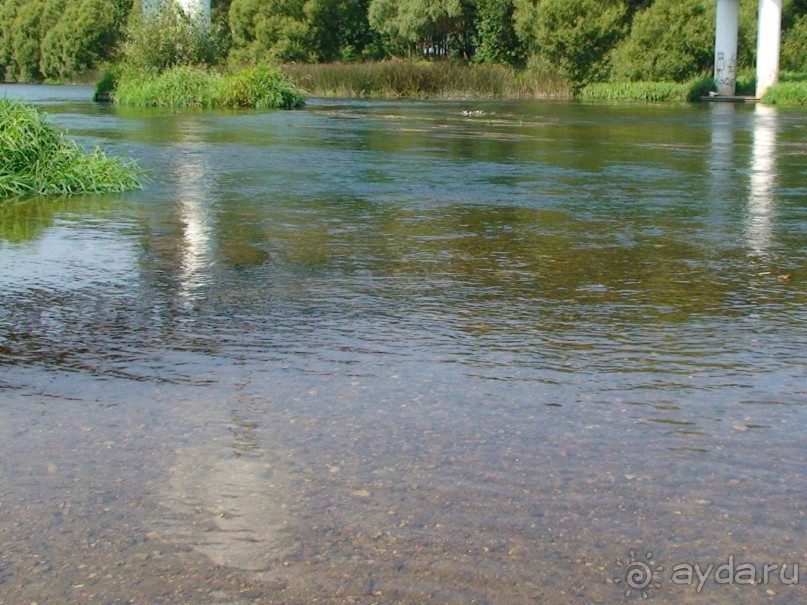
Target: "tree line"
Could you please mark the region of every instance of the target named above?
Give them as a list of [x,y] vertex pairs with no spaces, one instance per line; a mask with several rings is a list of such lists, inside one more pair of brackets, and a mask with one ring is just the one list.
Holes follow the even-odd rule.
[[[205,60],[232,65],[246,65],[264,62],[317,62],[377,60],[399,57],[439,60],[452,58],[473,63],[494,63],[540,70],[579,84],[605,80],[682,81],[712,69],[714,37],[715,0],[213,0],[213,54]],[[8,81],[68,80],[117,59],[126,38],[136,35],[131,19],[142,11],[138,0],[0,0],[0,76]],[[807,0],[784,0],[782,68],[807,73]],[[739,68],[753,69],[758,0],[741,0]]]

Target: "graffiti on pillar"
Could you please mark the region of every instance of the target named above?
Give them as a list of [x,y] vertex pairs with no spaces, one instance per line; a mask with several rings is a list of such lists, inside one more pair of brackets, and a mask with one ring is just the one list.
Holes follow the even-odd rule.
[[715,70],[715,80],[717,85],[722,85],[733,86],[736,82],[736,66],[737,62],[736,55],[732,54],[728,60],[725,58],[725,54],[722,52],[718,52]]

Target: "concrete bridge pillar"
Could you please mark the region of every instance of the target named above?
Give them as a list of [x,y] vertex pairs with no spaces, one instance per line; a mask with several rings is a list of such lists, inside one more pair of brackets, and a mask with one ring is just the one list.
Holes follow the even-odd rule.
[[781,37],[782,0],[759,0],[759,20],[757,42],[757,66],[756,73],[757,77],[756,96],[761,98],[767,89],[778,80]]
[[153,15],[159,12],[161,8],[169,2],[175,2],[183,11],[187,15],[192,18],[199,19],[206,24],[210,24],[211,18],[211,0],[142,0],[142,10],[145,15]]
[[[739,0],[717,0],[714,76],[718,95],[731,96],[735,95],[736,89],[736,73],[739,25]],[[769,0],[774,1],[781,3],[781,0]]]

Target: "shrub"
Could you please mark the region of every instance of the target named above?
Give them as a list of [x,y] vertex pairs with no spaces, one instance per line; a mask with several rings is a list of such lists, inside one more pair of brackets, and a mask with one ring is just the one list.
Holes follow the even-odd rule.
[[783,37],[781,53],[781,59],[782,69],[799,72],[807,72],[807,14],[803,14],[798,17],[791,28],[784,32]]
[[88,154],[73,141],[66,139],[63,132],[52,126],[44,113],[31,106],[14,100],[0,99],[0,198],[16,195],[31,194],[58,194],[115,192],[142,187],[137,179],[140,172],[136,165],[108,157],[98,148]]
[[575,88],[579,88],[590,82],[603,79],[608,73],[609,52],[625,33],[627,9],[623,2],[616,0],[542,0],[538,7],[533,23],[536,54],[549,64],[556,66],[561,76],[570,81]]
[[612,56],[613,76],[618,79],[652,81],[669,81],[680,82],[696,74],[708,72],[712,67],[714,59],[714,35],[715,27],[714,8],[712,0],[658,0],[635,16],[630,34],[615,50]]
[[215,28],[211,30],[203,21],[190,17],[173,0],[164,2],[156,13],[144,15],[138,6],[133,10],[122,47],[122,64],[128,70],[139,70],[158,73],[173,67],[182,65],[207,66],[214,65],[222,60],[226,50],[225,35],[223,31]]

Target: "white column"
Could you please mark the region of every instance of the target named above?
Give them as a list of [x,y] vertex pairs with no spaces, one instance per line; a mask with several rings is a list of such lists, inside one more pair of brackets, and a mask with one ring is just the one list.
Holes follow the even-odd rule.
[[767,89],[778,80],[781,30],[782,0],[759,0],[759,20],[757,50],[757,75],[756,96],[761,98]]
[[201,19],[204,23],[209,24],[211,19],[211,0],[178,0],[178,3],[185,13],[189,16],[194,18]]
[[201,19],[203,23],[210,24],[211,18],[211,0],[141,0],[143,14],[149,16],[158,14],[162,7],[171,2],[175,1],[185,14],[191,17]]
[[732,96],[736,93],[736,71],[739,24],[739,0],[717,0],[714,73],[714,77],[719,95]]

